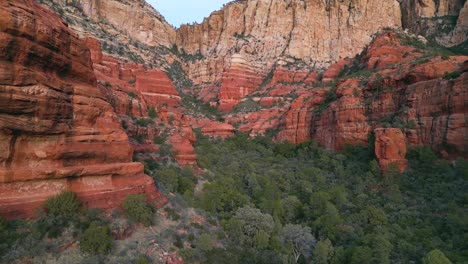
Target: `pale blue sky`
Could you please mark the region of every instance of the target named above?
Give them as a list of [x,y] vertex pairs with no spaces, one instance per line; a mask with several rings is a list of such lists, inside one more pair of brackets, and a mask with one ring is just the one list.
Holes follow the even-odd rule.
[[202,22],[204,17],[208,17],[211,12],[218,10],[226,3],[227,3],[233,0],[145,0],[149,3],[164,16],[167,21],[175,27],[179,27],[180,25],[185,23]]

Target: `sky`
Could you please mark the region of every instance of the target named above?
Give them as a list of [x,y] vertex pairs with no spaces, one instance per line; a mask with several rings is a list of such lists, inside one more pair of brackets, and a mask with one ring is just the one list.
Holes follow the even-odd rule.
[[179,27],[180,25],[185,23],[202,22],[204,18],[209,16],[212,12],[220,9],[226,3],[227,3],[233,0],[145,0],[149,3],[164,16],[167,22],[176,27]]

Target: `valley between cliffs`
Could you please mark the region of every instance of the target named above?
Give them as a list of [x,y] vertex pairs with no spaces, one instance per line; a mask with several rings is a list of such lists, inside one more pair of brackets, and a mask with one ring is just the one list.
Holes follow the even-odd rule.
[[[377,198],[365,206],[359,192],[378,196],[396,208],[400,203],[410,208],[410,199],[421,196],[428,201],[426,185],[415,191],[409,181],[421,183],[418,172],[423,170],[431,180],[447,177],[448,189],[454,190],[458,208],[460,190],[467,182],[460,178],[468,156],[467,94],[468,90],[468,2],[463,0],[236,0],[214,12],[201,23],[173,28],[160,13],[143,0],[2,0],[0,6],[0,215],[8,219],[39,218],[45,201],[65,191],[72,191],[84,208],[101,210],[110,217],[111,212],[121,212],[127,197],[139,196],[152,208],[166,207],[157,214],[166,220],[155,224],[164,231],[177,229],[178,235],[167,234],[171,243],[151,244],[152,251],[143,254],[153,261],[189,263],[227,257],[214,249],[225,250],[232,241],[241,246],[232,251],[239,263],[246,259],[241,253],[247,246],[260,252],[246,251],[260,263],[270,254],[272,259],[292,257],[284,244],[286,225],[306,225],[305,232],[328,248],[328,242],[351,249],[326,257],[326,263],[359,263],[368,252],[377,263],[388,263],[392,260],[419,261],[432,247],[415,243],[404,233],[404,243],[388,235],[400,232],[386,224],[398,217],[393,208],[381,208]],[[160,231],[150,230],[156,238],[142,235],[149,230],[132,224],[112,231],[112,236],[123,241],[129,237],[149,243],[165,238]],[[207,246],[184,232],[197,237],[218,232],[223,233],[198,255],[189,255],[190,249]],[[244,214],[259,217],[265,223],[252,238],[246,228]],[[433,241],[449,241],[441,235],[432,241],[453,259],[461,262],[465,257],[458,248],[445,247]],[[383,259],[373,241],[383,245],[392,242],[396,247],[387,247]],[[368,217],[363,231],[355,221],[358,213]],[[318,253],[311,249],[301,257],[310,262]],[[453,231],[461,226],[454,220],[450,243],[460,240]],[[259,152],[271,168],[266,178]],[[203,233],[177,224],[205,226]],[[241,241],[229,240],[241,230]],[[426,203],[414,210],[427,213]],[[418,253],[411,256],[408,244]],[[385,232],[379,234],[378,225],[384,226]],[[118,261],[104,256],[103,262]],[[74,242],[63,250],[78,247]],[[297,212],[287,208],[298,204]],[[381,211],[393,218],[380,217]],[[450,217],[459,217],[458,213],[450,212]],[[435,222],[433,230],[442,230]],[[422,232],[415,222],[412,227]],[[203,208],[201,213],[191,207]],[[439,207],[439,202],[427,202]],[[403,183],[397,181],[407,175]]]

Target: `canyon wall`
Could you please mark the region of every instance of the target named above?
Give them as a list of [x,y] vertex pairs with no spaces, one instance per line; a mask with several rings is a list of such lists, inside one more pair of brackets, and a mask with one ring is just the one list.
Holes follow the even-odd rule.
[[117,116],[103,94],[98,88],[89,51],[84,42],[63,23],[61,19],[52,12],[41,7],[31,0],[8,0],[0,3],[0,168],[0,214],[9,217],[31,217],[46,198],[65,190],[70,190],[76,192],[81,201],[89,207],[95,207],[105,209],[118,207],[127,194],[145,193],[149,201],[159,205],[165,203],[165,198],[157,192],[152,179],[144,174],[142,164],[132,162],[132,148]]
[[404,1],[400,1],[402,13],[402,26],[414,33],[434,38],[439,44],[446,46],[456,46],[466,41],[468,36],[468,20],[467,22],[468,2],[465,0],[406,0]]
[[[176,30],[167,25],[158,13],[142,1],[100,1],[84,0],[74,1],[52,0],[64,6],[66,18],[71,5],[83,10],[82,16],[87,16],[103,25],[110,24],[131,36],[127,43],[135,46],[131,38],[148,45],[170,47],[155,56],[166,62],[152,70],[124,63],[122,56],[110,57],[107,49],[106,59],[98,62],[93,58],[95,72],[101,83],[110,82],[111,86],[104,89],[116,95],[115,111],[128,117],[147,117],[147,107],[156,106],[160,119],[167,124],[173,119],[171,142],[182,152],[179,156],[181,163],[194,165],[192,128],[200,128],[209,136],[231,135],[234,127],[253,136],[277,131],[276,139],[300,143],[313,138],[326,149],[341,150],[348,144],[368,143],[368,134],[377,134],[376,129],[389,128],[381,134],[400,144],[403,140],[410,145],[428,145],[441,152],[451,149],[447,156],[466,155],[466,144],[460,144],[466,137],[465,112],[461,104],[466,84],[465,57],[446,55],[436,47],[424,46],[425,39],[414,36],[402,41],[398,35],[409,35],[401,31],[397,34],[381,30],[387,27],[400,28],[426,35],[444,45],[451,46],[466,42],[466,20],[467,2],[463,0],[354,1],[252,0],[231,2],[219,11],[214,12],[200,24],[185,25]],[[192,95],[222,111],[222,117],[228,124],[222,124],[184,107],[184,93]],[[379,148],[383,160],[397,160],[401,170],[405,167],[402,157],[387,157],[387,153],[395,153],[394,149],[386,150],[383,138]],[[149,145],[154,132],[150,129],[131,125],[130,135],[141,133]],[[85,26],[76,28],[83,34],[90,34],[102,41],[115,38],[100,35]],[[358,66],[351,58],[370,45],[358,59]],[[133,16],[128,23],[123,18],[142,11],[149,14]],[[125,93],[135,93],[136,97],[129,99]],[[168,82],[168,78],[160,71],[165,71],[174,83]],[[418,47],[412,47],[410,41],[419,43]],[[381,161],[383,167],[389,165]]]
[[163,16],[144,0],[108,0],[104,1],[100,0],[52,0],[63,6],[73,6],[78,8],[88,17],[97,22],[102,21],[109,24],[122,31],[134,39],[151,46],[156,46],[161,45],[170,48],[175,40],[175,29],[166,22]]
[[[323,68],[342,58],[356,56],[371,40],[373,34],[385,27],[401,27],[401,15],[399,3],[395,0],[377,1],[314,1],[292,0],[285,1],[267,0],[250,0],[248,1],[236,1],[228,4],[221,10],[213,13],[200,24],[182,25],[177,31],[176,43],[179,49],[189,54],[199,54],[200,59],[187,62],[184,68],[196,85],[209,86],[213,83],[221,83],[221,88],[216,98],[210,98],[212,103],[219,99],[218,104],[221,110],[229,110],[239,102],[239,95],[248,95],[260,84],[250,77],[249,68],[254,68],[259,77],[265,77],[278,61],[301,61],[301,68]],[[234,73],[237,77],[234,84],[239,84],[236,91],[227,83]],[[242,58],[242,68],[248,70],[240,73],[238,58]]]

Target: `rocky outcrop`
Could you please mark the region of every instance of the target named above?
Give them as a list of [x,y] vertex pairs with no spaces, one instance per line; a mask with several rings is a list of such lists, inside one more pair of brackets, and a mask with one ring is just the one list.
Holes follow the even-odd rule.
[[181,165],[184,166],[190,165],[192,166],[196,165],[196,157],[195,150],[193,144],[195,141],[195,135],[192,130],[190,126],[185,125],[180,128],[180,130],[175,132],[171,134],[169,138],[169,142],[172,146],[172,149],[175,153],[174,159]]
[[467,35],[466,30],[468,26],[466,17],[468,8],[466,0],[408,0],[406,1],[400,1],[402,13],[402,24],[405,29],[409,29],[412,32],[421,35],[433,37],[442,45],[447,46],[455,46],[467,40]]
[[[297,0],[281,1],[267,0],[233,1],[221,10],[214,13],[200,24],[182,26],[177,31],[176,45],[189,54],[200,54],[199,59],[187,62],[185,68],[190,78],[197,84],[205,87],[206,83],[221,83],[221,88],[218,96],[220,109],[224,111],[229,110],[240,101],[239,98],[251,93],[258,87],[261,81],[278,61],[287,61],[292,59],[292,63],[300,63],[306,68],[327,66],[331,63],[345,57],[352,57],[363,49],[371,40],[371,35],[385,27],[401,27],[400,8],[398,2],[393,0],[381,1],[301,1]],[[242,60],[238,68],[233,60]]]
[[46,198],[65,190],[74,191],[87,206],[105,209],[118,207],[127,194],[146,193],[148,200],[161,206],[166,200],[157,191],[152,179],[143,173],[143,166],[138,163],[132,163],[132,149],[116,115],[104,95],[98,88],[89,51],[84,43],[53,13],[41,7],[31,0],[9,0],[0,2],[0,105],[0,207],[0,214],[10,217],[30,217]]
[[159,106],[176,106],[180,104],[181,99],[172,82],[165,73],[159,70],[150,70],[141,73],[136,76],[136,90],[142,94],[146,101],[148,105]]
[[221,85],[218,96],[219,100],[219,105],[218,109],[222,111],[229,111],[240,102],[240,100],[255,91],[262,82],[263,76],[258,73],[262,71],[248,65],[242,56],[234,55],[231,60],[231,65],[229,69],[223,73]]
[[[231,114],[226,117],[232,123],[241,123],[238,129],[252,135],[263,134],[269,128],[279,131],[276,137],[278,141],[286,140],[296,144],[312,139],[316,140],[320,145],[332,150],[340,150],[345,148],[346,144],[367,144],[369,135],[384,127],[390,127],[388,131],[397,130],[399,139],[391,137],[393,141],[386,141],[382,138],[381,147],[386,142],[405,142],[409,145],[427,145],[452,157],[462,156],[466,157],[467,149],[466,139],[467,135],[466,111],[462,98],[466,97],[467,75],[466,68],[468,57],[464,56],[441,57],[427,54],[413,47],[401,44],[400,34],[389,31],[379,35],[357,60],[340,62],[331,66],[326,72],[326,81],[305,84],[301,82],[295,83],[292,77],[294,73],[288,74],[292,79],[281,81],[275,81],[276,85],[268,85],[253,94],[251,98],[266,98],[270,100],[276,96],[282,97],[284,101],[277,101],[271,109],[269,104],[262,105],[266,108],[247,113]],[[380,159],[383,170],[391,163],[396,163],[402,171],[405,167],[404,156],[386,155],[382,154]],[[344,77],[339,77],[337,72],[342,72]],[[294,94],[294,98],[288,98],[288,94]],[[386,146],[389,152],[393,151],[390,146]],[[274,122],[281,119],[280,123]]]
[[98,0],[52,0],[63,6],[71,5],[76,7],[88,17],[97,22],[101,21],[105,21],[130,36],[134,39],[151,46],[155,46],[162,45],[170,48],[175,40],[175,29],[166,22],[163,16],[145,1],[139,0],[108,0],[104,1]]
[[375,140],[375,153],[378,160],[380,166],[383,170],[387,170],[392,164],[398,168],[402,172],[406,169],[408,162],[405,158],[407,150],[406,149],[405,136],[400,129],[390,128],[380,128],[374,130]]
[[224,123],[212,121],[208,121],[201,127],[201,131],[203,135],[211,137],[218,137],[225,138],[234,135],[235,131],[234,127],[232,125]]
[[224,56],[233,50],[239,50],[243,54],[265,59],[275,59],[284,55],[304,60],[324,62],[337,60],[341,57],[353,56],[371,41],[370,36],[378,30],[384,27],[401,26],[400,9],[397,1],[329,1],[325,2],[292,0],[288,1],[269,1],[251,0],[247,1],[237,1],[229,4],[221,10],[214,13],[200,24],[182,26],[177,32],[177,45],[184,48],[190,54],[200,53],[205,56],[215,54]]
[[464,43],[468,40],[468,2],[465,2],[463,8],[461,8],[455,27],[451,32],[444,36],[439,37],[437,40],[439,43],[445,46],[453,46],[458,45]]

